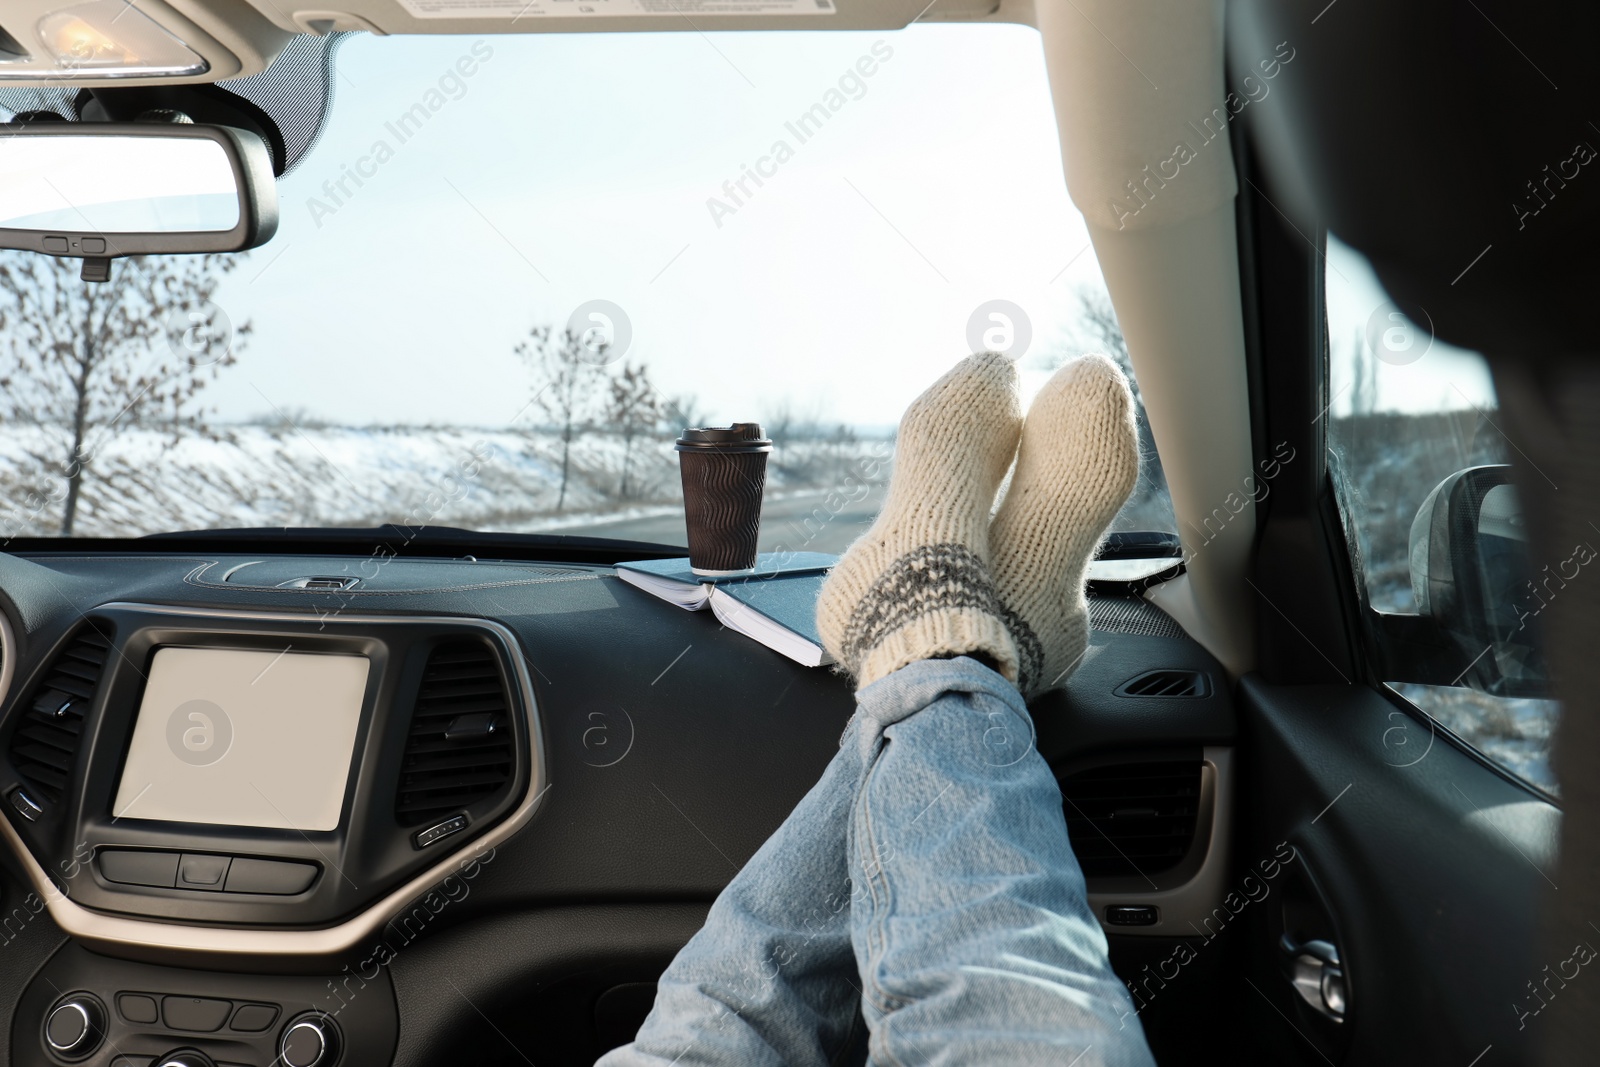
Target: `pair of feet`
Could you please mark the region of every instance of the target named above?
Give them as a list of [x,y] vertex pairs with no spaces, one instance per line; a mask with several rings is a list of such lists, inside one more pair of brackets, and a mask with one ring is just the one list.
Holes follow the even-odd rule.
[[[1086,356],[1062,367],[1037,396],[1024,420],[1015,365],[1004,356],[987,353],[966,358],[914,401],[900,423],[894,468],[884,506],[870,530],[853,544],[828,577],[818,600],[818,627],[828,650],[862,687],[917,660],[958,655],[985,657],[1028,698],[1061,683],[1087,647],[1088,622],[1083,587],[1088,562],[1106,529],[1138,479],[1139,458],[1131,394],[1121,371],[1104,356]],[[998,510],[994,504],[1009,471],[1011,476]]]

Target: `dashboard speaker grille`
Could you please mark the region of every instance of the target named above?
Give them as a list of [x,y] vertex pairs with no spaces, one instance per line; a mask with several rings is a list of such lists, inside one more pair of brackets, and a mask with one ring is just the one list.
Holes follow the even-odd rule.
[[1132,635],[1176,638],[1185,636],[1185,631],[1162,609],[1138,596],[1089,595],[1087,599],[1091,627],[1099,631]]
[[109,640],[90,626],[78,631],[50,665],[43,679],[26,698],[23,715],[11,739],[9,752],[13,766],[41,802],[58,803],[66,791],[80,741],[85,715],[92,702],[112,646]]
[[499,791],[511,780],[514,768],[514,749],[507,690],[497,657],[485,643],[471,638],[439,645],[430,655],[419,688],[404,755],[395,806],[396,818],[404,825],[416,825],[451,815]]
[[1198,759],[1103,766],[1060,779],[1069,839],[1086,877],[1145,876],[1175,868],[1185,857],[1196,834],[1201,788],[1201,763]]

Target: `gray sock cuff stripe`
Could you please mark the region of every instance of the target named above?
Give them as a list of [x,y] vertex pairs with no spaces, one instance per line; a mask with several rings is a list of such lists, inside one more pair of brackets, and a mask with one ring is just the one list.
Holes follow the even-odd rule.
[[1040,682],[1044,667],[1044,652],[1043,643],[1031,625],[1017,612],[1004,604],[1000,604],[1000,617],[1010,634],[1017,649],[1019,666],[1017,687],[1025,697],[1029,695],[1032,688]]
[[1003,620],[1003,609],[994,590],[987,565],[968,547],[959,543],[949,542],[921,546],[894,561],[873,583],[855,609],[841,641],[841,659],[852,671],[889,635],[926,616],[954,609],[973,608]]

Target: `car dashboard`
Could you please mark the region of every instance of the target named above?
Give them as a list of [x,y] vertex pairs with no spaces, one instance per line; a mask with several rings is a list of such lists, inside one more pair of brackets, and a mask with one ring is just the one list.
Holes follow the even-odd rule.
[[[808,667],[627,585],[604,563],[152,551],[1,554],[0,836],[5,837],[0,1002],[13,1064],[151,1067],[181,1052],[197,1064],[319,1067],[430,1063],[470,1055],[487,1062],[583,1063],[629,1038],[650,1005],[655,977],[703,920],[710,902],[818,778],[854,708],[846,678]],[[1065,687],[1033,702],[1037,746],[1059,779],[1069,832],[1123,976],[1202,932],[1224,894],[1233,785],[1234,710],[1218,663],[1133,588],[1091,585],[1091,648]]]

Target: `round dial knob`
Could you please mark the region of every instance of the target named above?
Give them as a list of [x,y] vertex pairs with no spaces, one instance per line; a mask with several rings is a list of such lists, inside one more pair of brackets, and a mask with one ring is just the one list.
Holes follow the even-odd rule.
[[216,1067],[215,1062],[204,1053],[193,1049],[183,1049],[165,1055],[156,1061],[156,1067]]
[[44,1031],[45,1042],[51,1050],[64,1057],[79,1057],[92,1052],[102,1040],[105,1029],[105,1012],[97,998],[85,993],[75,993],[67,996],[53,1007],[46,1020]]
[[285,1067],[330,1067],[338,1057],[338,1032],[332,1020],[320,1015],[304,1015],[290,1022],[283,1032],[279,1044],[280,1058]]

